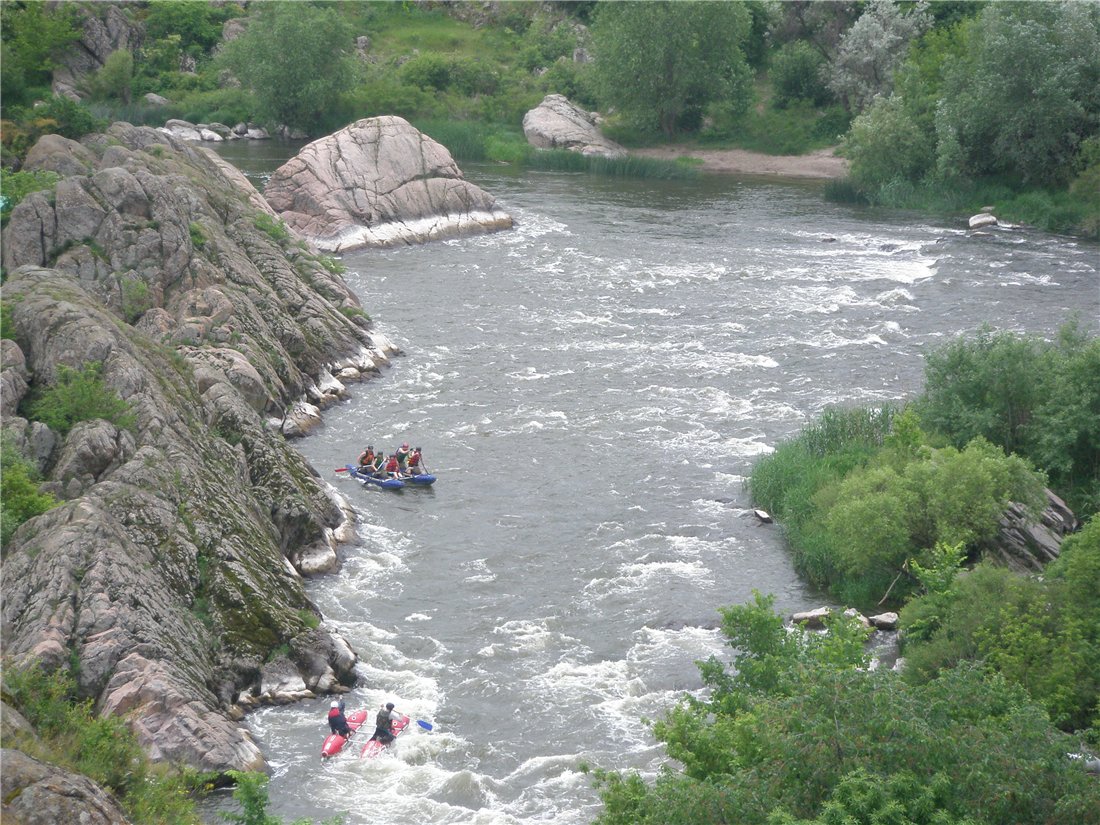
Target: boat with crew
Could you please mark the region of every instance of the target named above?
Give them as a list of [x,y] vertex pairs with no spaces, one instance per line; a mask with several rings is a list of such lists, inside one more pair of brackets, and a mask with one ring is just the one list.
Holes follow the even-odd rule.
[[[388,745],[372,737],[364,746],[361,752],[361,758],[373,758],[381,754],[388,746]],[[391,727],[395,737],[390,744],[408,727],[411,720],[408,715],[402,715],[401,717],[393,721]],[[424,722],[420,726],[430,729]]]
[[[340,753],[350,738],[337,733],[330,733],[323,742],[321,753],[322,760],[330,759]],[[368,719],[368,710],[355,710],[345,718],[353,736]]]

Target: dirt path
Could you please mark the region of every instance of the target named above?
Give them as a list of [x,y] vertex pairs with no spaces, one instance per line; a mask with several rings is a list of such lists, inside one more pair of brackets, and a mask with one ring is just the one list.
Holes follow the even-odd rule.
[[681,157],[691,157],[702,161],[702,170],[706,172],[811,179],[832,179],[846,176],[848,169],[848,161],[835,155],[833,149],[823,149],[805,155],[789,156],[775,156],[738,149],[708,149],[672,145],[660,147],[630,150],[633,155],[671,160]]

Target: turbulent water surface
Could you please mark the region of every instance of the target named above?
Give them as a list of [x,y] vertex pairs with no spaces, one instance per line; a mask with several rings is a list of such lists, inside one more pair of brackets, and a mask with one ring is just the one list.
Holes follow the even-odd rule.
[[[248,720],[272,763],[272,813],[318,820],[345,811],[347,823],[586,823],[598,812],[598,798],[582,765],[654,773],[666,760],[646,724],[700,684],[694,661],[724,652],[714,625],[719,606],[745,602],[755,589],[774,594],[781,611],[816,607],[827,601],[796,577],[777,528],[755,519],[743,484],[754,460],[831,404],[869,404],[911,396],[921,385],[923,352],[982,324],[1052,334],[1075,308],[1094,330],[1100,305],[1097,246],[1023,230],[966,231],[955,225],[824,204],[817,186],[718,178],[690,183],[628,182],[561,174],[513,174],[488,166],[467,168],[467,176],[494,194],[517,221],[512,232],[344,257],[348,278],[377,325],[406,351],[379,380],[353,388],[353,400],[327,412],[324,427],[299,447],[362,515],[359,544],[343,548],[341,572],[312,582],[310,595],[361,655],[360,684],[347,698],[349,710],[390,701],[435,730],[412,729],[381,759],[359,760],[357,747],[322,766],[319,757],[327,700],[262,710]],[[440,477],[433,489],[392,492],[362,488],[334,473],[368,444],[391,450],[404,440],[423,448],[428,467]],[[271,167],[237,143],[223,152],[255,177]]]

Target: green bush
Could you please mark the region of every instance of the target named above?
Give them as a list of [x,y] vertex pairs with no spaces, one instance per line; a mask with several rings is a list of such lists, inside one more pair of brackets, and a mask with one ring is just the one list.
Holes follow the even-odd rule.
[[102,419],[110,422],[122,429],[133,429],[137,421],[130,404],[124,401],[103,382],[101,362],[87,362],[79,371],[63,365],[59,365],[56,381],[53,385],[42,388],[34,385],[21,406],[27,418],[43,423],[64,436],[80,421]]
[[255,227],[263,232],[275,242],[281,245],[288,243],[292,237],[290,232],[281,219],[273,217],[265,212],[258,212],[253,221]]
[[62,177],[56,173],[44,170],[24,171],[14,172],[5,167],[0,167],[0,191],[3,195],[3,200],[0,206],[0,220],[6,225],[13,208],[29,194],[33,192],[53,189]]
[[1007,679],[1022,686],[1045,709],[1054,723],[1068,731],[1092,730],[1093,745],[1100,745],[1100,716],[1097,703],[1100,698],[1100,675],[1095,666],[1096,652],[1100,647],[1100,520],[1094,517],[1084,530],[1064,541],[1060,558],[1048,567],[1042,578],[1025,577],[991,564],[981,564],[967,575],[956,577],[946,589],[919,597],[903,608],[900,621],[905,631],[906,678],[916,683],[927,682],[962,660],[983,661]]
[[113,717],[98,717],[91,701],[79,700],[75,682],[68,673],[60,669],[49,673],[40,667],[15,668],[9,665],[4,668],[5,694],[28,720],[41,738],[41,743],[30,745],[46,760],[86,775],[117,796],[129,818],[136,825],[196,825],[200,822],[191,795],[201,786],[203,777],[192,772],[168,774],[150,766],[134,735],[123,720]]
[[58,503],[52,495],[38,492],[37,473],[29,463],[18,456],[12,448],[5,444],[0,449],[0,540],[0,547],[6,548],[16,529],[27,520],[48,510]]
[[1046,715],[1018,685],[973,666],[948,669],[934,680],[916,685],[892,671],[863,669],[862,630],[839,621],[824,635],[784,627],[783,619],[772,611],[773,599],[757,596],[755,604],[722,610],[722,631],[733,654],[729,665],[714,657],[700,665],[705,698],[687,697],[653,729],[682,770],[670,766],[649,783],[636,774],[596,772],[605,807],[596,820],[598,825],[757,823],[843,825],[932,825],[992,823],[1094,825],[1100,821],[1100,787],[1065,755],[1076,743],[1052,728]]
[[401,82],[424,89],[439,91],[445,91],[451,84],[451,65],[447,59],[437,54],[428,53],[416,56],[404,63],[398,70],[398,75]]
[[803,100],[808,101],[815,105],[822,105],[831,99],[832,95],[822,79],[821,72],[826,63],[824,56],[806,41],[798,40],[784,44],[772,58],[769,73],[774,92],[773,101],[776,107],[781,109],[793,102]]

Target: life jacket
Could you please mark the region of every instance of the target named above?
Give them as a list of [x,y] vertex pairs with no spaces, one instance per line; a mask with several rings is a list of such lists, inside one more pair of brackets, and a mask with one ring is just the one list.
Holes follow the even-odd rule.
[[328,717],[330,720],[341,714],[339,708],[330,708],[328,715]]
[[387,472],[396,472],[399,468],[399,463],[396,458],[390,458],[384,467]]
[[391,718],[390,711],[385,708],[379,710],[376,716],[376,728],[382,729],[387,731],[391,731]]
[[419,466],[421,455],[420,451],[414,451],[409,454],[408,461],[408,465],[411,467],[415,467]]

